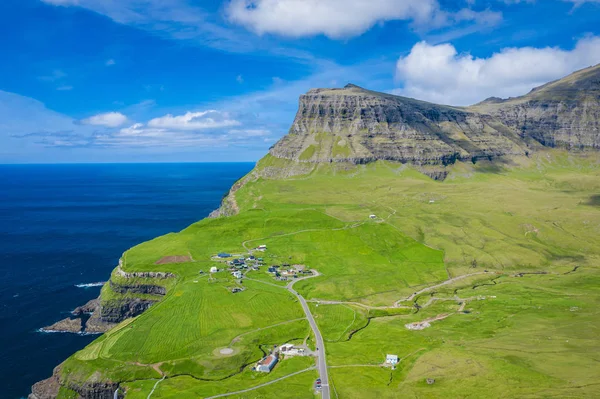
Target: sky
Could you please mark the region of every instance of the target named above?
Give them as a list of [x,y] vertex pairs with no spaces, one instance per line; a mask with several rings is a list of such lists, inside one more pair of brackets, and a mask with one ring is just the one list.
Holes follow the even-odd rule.
[[0,163],[159,162],[186,162],[257,161],[287,132],[295,116],[299,96],[315,87],[341,87],[350,82],[374,90],[445,104],[470,105],[491,97],[519,96],[544,83],[600,62],[600,0],[1,0],[0,13]]

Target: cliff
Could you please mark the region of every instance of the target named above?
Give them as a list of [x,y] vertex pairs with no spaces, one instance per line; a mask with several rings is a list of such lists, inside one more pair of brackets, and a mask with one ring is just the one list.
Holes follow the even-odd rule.
[[349,162],[357,164],[380,160],[389,160],[420,165],[447,165],[459,160],[475,160],[481,158],[492,158],[505,155],[525,155],[528,150],[526,143],[492,116],[453,107],[437,105],[408,98],[370,91],[353,85],[348,85],[342,89],[314,89],[300,97],[299,109],[289,133],[269,151],[272,156],[303,162]]
[[504,100],[493,98],[468,108],[469,111],[487,115],[495,118],[515,132],[523,139],[532,139],[547,147],[560,147],[568,149],[600,149],[600,64],[574,73],[562,79],[555,81],[534,89],[524,96]]
[[542,146],[572,149],[600,149],[600,65],[578,72],[535,89],[525,96],[506,100],[494,97],[470,107],[451,107],[367,90],[351,84],[341,89],[314,89],[300,97],[299,108],[289,133],[270,149],[270,154],[274,157],[309,163],[336,162],[366,163],[377,160],[389,160],[418,165],[447,165],[459,160],[491,159],[502,156],[525,155]]

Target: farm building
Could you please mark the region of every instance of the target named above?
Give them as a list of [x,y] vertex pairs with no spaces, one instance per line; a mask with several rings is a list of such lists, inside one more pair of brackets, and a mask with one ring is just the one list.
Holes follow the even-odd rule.
[[278,359],[277,354],[270,354],[257,363],[256,370],[256,371],[269,373],[271,371],[278,361]]
[[259,251],[264,251],[268,248],[267,247],[266,245],[261,245],[256,248]]
[[230,258],[231,256],[230,254],[226,253],[219,253],[217,256],[220,258]]
[[396,355],[388,354],[386,357],[386,364],[396,365],[398,362],[398,356]]
[[279,350],[281,352],[287,352],[293,349],[294,348],[293,344],[285,344],[281,346],[280,345]]
[[210,273],[214,273],[218,272],[218,268],[214,266],[210,268]]
[[371,219],[375,219],[378,217],[376,215],[372,214],[369,216]]

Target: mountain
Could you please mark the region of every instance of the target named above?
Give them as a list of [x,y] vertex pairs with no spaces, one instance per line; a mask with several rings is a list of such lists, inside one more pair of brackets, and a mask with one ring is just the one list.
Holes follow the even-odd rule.
[[544,85],[534,89],[527,95],[506,100],[490,99],[468,108],[469,111],[492,116],[501,122],[524,139],[532,139],[545,146],[552,147],[562,147],[570,149],[600,148],[600,64],[576,72],[562,79]]
[[508,100],[493,98],[471,107],[455,107],[434,104],[409,98],[371,91],[350,84],[341,89],[314,89],[301,96],[297,114],[288,135],[281,139],[270,151],[271,155],[300,162],[318,163],[329,162],[349,162],[359,164],[380,160],[389,160],[420,165],[447,165],[458,161],[488,159],[509,155],[526,155],[540,146],[575,148],[600,148],[600,65],[574,73],[565,78],[540,87],[525,96]]

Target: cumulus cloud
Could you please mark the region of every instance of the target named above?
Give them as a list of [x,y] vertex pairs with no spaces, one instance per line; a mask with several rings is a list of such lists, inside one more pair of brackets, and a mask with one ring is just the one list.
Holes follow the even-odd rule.
[[535,87],[573,72],[600,62],[600,37],[587,37],[578,41],[574,49],[566,50],[554,47],[538,48],[529,47],[504,49],[488,58],[478,58],[466,53],[460,54],[452,44],[429,45],[425,42],[417,43],[408,55],[399,59],[396,68],[397,79],[403,83],[403,88],[393,91],[397,94],[439,103],[458,105],[470,105],[491,96],[504,97],[523,95]]
[[153,119],[148,122],[148,126],[154,128],[159,128],[179,130],[194,130],[211,129],[227,127],[238,126],[242,123],[231,118],[228,114],[214,110],[207,110],[209,111],[193,112],[188,112],[183,115],[173,116],[175,115],[170,114],[157,118]]
[[437,0],[317,0],[232,0],[227,9],[227,14],[230,20],[260,34],[271,33],[292,37],[309,36],[323,34],[331,38],[339,38],[355,36],[363,33],[379,22],[395,20],[404,20],[413,21],[417,27],[437,28],[467,21],[487,24],[499,22],[501,14],[488,11],[478,12],[466,8],[453,14],[442,10]]
[[81,121],[84,124],[89,125],[102,126],[112,128],[118,127],[122,125],[127,122],[127,117],[119,112],[109,112],[92,116]]
[[114,59],[110,59],[105,62],[106,67],[107,66],[112,66],[116,64],[115,60]]

